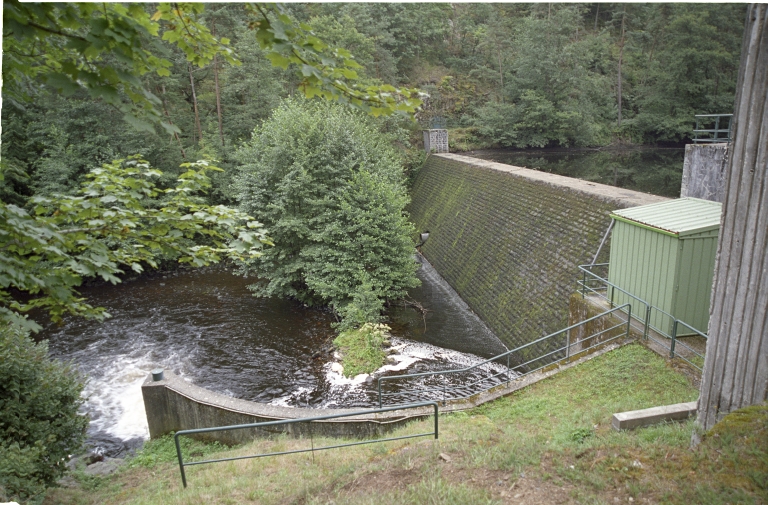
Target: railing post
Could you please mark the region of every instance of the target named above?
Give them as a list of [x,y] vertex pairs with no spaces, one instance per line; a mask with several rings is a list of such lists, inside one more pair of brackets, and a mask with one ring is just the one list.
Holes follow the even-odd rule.
[[312,421],[308,421],[309,426],[311,443],[312,462],[314,465],[315,461],[315,452],[314,447],[313,430]]
[[511,380],[510,375],[510,370],[509,366],[510,362],[510,356],[511,355],[507,354],[507,385],[508,387]]
[[435,417],[434,424],[435,428],[434,429],[435,435],[435,439],[438,439],[438,408],[437,404],[433,404],[434,412],[434,419]]
[[187,486],[187,484],[184,467],[182,454],[179,441],[179,436],[177,432],[174,436],[174,438],[180,470],[183,486],[185,489]]
[[570,330],[566,330],[566,363],[568,362],[570,355]]
[[382,401],[381,382],[382,377],[379,377],[377,383],[378,381],[378,392],[379,408],[382,408]]
[[583,271],[582,292],[582,298],[584,299],[586,295],[586,291],[587,275],[586,269],[583,270]]
[[700,128],[700,122],[699,117],[696,117],[696,128],[694,132],[694,144],[697,144],[698,138],[698,131]]
[[443,378],[443,404],[445,407],[446,400],[447,380],[447,376],[446,374],[442,374]]
[[614,307],[614,300],[615,286],[611,285],[611,290],[610,303],[609,307],[612,308]]
[[646,304],[646,312],[644,326],[643,335],[643,339],[646,340],[648,339],[648,335],[650,322],[651,310],[651,306],[648,304]]
[[630,335],[631,323],[632,313],[631,315],[632,310],[632,306],[628,304],[627,309],[627,323],[626,338],[629,339]]
[[716,116],[715,129],[715,131],[714,138],[716,142],[719,139],[720,127],[719,125],[720,121],[720,115]]
[[671,346],[670,351],[670,359],[674,358],[675,354],[676,335],[677,331],[678,321],[676,318],[673,323],[672,336]]

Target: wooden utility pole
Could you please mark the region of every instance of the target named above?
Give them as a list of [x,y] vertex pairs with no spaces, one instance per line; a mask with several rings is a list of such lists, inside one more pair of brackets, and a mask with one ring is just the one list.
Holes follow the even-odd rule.
[[752,4],[748,8],[734,110],[733,139],[727,167],[725,192],[710,314],[709,333],[698,408],[698,424],[707,431],[724,415],[739,408],[761,403],[768,398],[768,4]]

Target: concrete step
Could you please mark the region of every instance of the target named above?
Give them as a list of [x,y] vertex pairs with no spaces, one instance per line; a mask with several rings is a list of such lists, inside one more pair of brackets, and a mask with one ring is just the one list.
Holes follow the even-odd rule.
[[612,427],[618,431],[628,430],[668,421],[681,421],[693,416],[697,413],[697,401],[682,403],[671,405],[655,407],[646,409],[619,413],[614,414],[612,418]]

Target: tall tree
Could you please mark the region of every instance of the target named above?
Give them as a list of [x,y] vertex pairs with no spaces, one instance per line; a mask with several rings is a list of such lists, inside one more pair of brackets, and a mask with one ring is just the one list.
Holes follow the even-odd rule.
[[254,132],[253,139],[238,150],[237,157],[241,164],[237,181],[238,195],[243,211],[255,213],[269,228],[276,245],[268,250],[258,259],[248,262],[248,269],[262,279],[252,289],[259,296],[288,296],[310,305],[331,305],[341,314],[359,290],[371,290],[377,303],[402,297],[408,288],[419,284],[414,272],[417,266],[413,258],[412,227],[403,213],[407,199],[397,155],[390,146],[388,136],[380,133],[368,119],[345,108],[299,100],[289,100],[281,104],[267,121]]

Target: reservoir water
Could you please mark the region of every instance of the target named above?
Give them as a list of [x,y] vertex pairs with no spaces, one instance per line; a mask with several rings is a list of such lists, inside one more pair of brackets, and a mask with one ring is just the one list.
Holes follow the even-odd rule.
[[[115,286],[85,287],[82,292],[92,304],[105,307],[112,316],[103,323],[72,318],[60,326],[50,325],[38,336],[48,339],[52,356],[74,362],[89,378],[86,388],[86,409],[91,418],[89,443],[116,457],[149,437],[140,386],[153,368],[163,367],[200,386],[241,399],[284,405],[321,408],[374,406],[376,399],[376,381],[346,379],[329,368],[334,359],[331,354],[315,354],[334,338],[333,317],[329,312],[306,308],[290,300],[254,298],[246,286],[254,281],[236,275],[222,268],[182,271],[140,279]],[[423,313],[408,306],[392,307],[389,312],[397,354],[377,375],[467,367],[507,349],[420,255],[422,265],[418,273],[423,285],[411,291],[409,297],[427,310]]]
[[468,156],[557,174],[667,197],[679,197],[681,185],[684,156],[684,148],[635,147],[629,148],[575,149],[556,149],[508,150],[503,149],[481,150],[461,153]]

